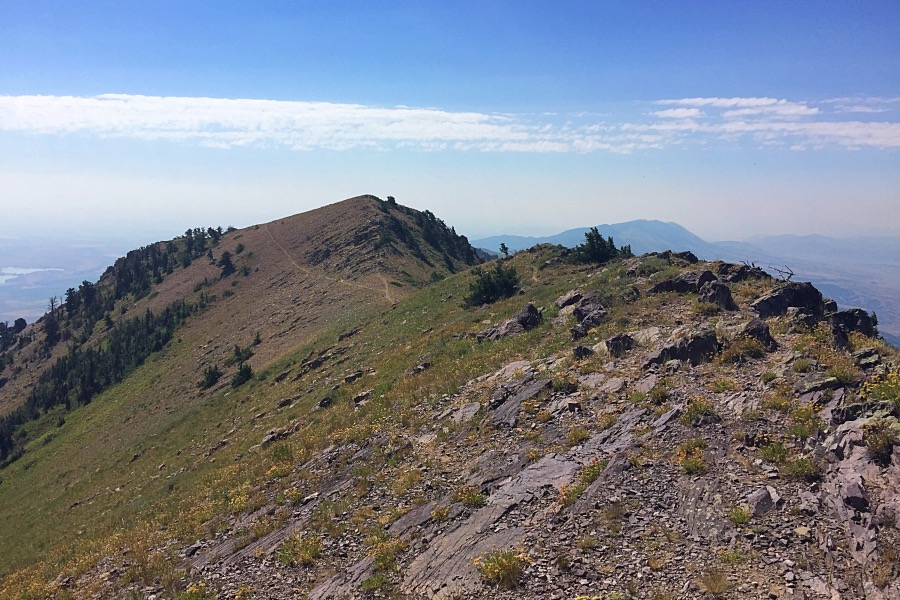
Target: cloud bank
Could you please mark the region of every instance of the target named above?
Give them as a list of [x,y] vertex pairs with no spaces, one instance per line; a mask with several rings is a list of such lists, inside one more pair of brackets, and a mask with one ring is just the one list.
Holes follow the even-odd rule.
[[66,96],[0,96],[0,131],[49,135],[92,134],[100,137],[167,141],[224,149],[240,147],[278,147],[300,150],[326,149],[330,150],[412,148],[428,151],[449,150],[503,152],[609,152],[622,153],[663,148],[677,144],[721,142],[779,145],[794,149],[834,147],[853,149],[866,148],[900,148],[900,101],[892,98],[843,98],[812,103],[770,98],[688,98],[659,100],[625,116],[605,115],[603,122],[591,122],[587,116],[493,114],[474,112],[456,112],[431,108],[381,107],[338,103],[106,94],[90,97]]

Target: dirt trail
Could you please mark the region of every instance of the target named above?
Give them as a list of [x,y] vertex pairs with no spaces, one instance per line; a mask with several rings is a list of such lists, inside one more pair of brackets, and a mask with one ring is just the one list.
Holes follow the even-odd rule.
[[321,279],[359,289],[383,293],[387,301],[392,304],[396,301],[390,287],[389,281],[381,272],[375,273],[383,283],[384,287],[383,290],[340,278],[332,277],[319,270],[314,271],[311,269],[302,265],[295,260],[288,251],[275,237],[267,223],[265,229],[273,243],[283,252],[285,256],[294,267],[304,273],[307,277]]

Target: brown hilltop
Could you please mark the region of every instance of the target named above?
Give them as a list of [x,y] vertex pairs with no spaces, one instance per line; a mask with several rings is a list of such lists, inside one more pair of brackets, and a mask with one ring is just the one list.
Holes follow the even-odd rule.
[[[179,332],[178,339],[197,344],[199,369],[215,364],[222,365],[235,345],[248,346],[259,332],[261,341],[251,362],[255,368],[301,343],[341,317],[390,306],[429,282],[479,262],[464,236],[457,236],[429,212],[420,212],[368,195],[363,195],[271,222],[229,232],[210,250],[213,260],[200,256],[185,268],[177,268],[139,300],[124,299],[117,304],[116,321],[143,315],[148,310],[158,313],[180,298],[192,302],[205,298],[213,300],[202,314],[191,319]],[[43,318],[28,331],[35,339],[19,353],[19,363],[28,362],[28,369],[6,369],[7,384],[0,388],[0,416],[24,402],[36,377],[67,351],[65,343],[57,344],[49,358],[40,358],[38,348],[43,339]],[[196,372],[175,373],[164,385],[168,391],[195,394]],[[113,286],[120,273],[121,260],[104,274],[97,287]],[[236,273],[225,278],[218,263],[225,252],[230,252]],[[103,331],[94,336],[97,345],[103,340]]]

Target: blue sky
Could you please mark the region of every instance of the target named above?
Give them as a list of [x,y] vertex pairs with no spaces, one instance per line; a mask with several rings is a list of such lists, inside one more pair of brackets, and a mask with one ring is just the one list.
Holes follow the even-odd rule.
[[54,2],[2,0],[0,12],[0,198],[8,232],[99,235],[114,231],[144,243],[200,225],[246,225],[270,220],[359,194],[393,195],[402,203],[429,209],[472,238],[498,233],[548,234],[572,227],[642,218],[674,220],[708,239],[737,239],[762,233],[897,234],[900,229],[900,9],[898,2],[390,2]]

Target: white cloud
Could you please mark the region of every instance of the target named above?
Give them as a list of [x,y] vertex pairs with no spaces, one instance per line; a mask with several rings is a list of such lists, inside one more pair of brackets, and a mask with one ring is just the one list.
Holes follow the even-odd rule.
[[[791,147],[900,148],[900,123],[887,119],[900,108],[897,99],[843,99],[813,103],[763,97],[661,99],[652,105],[671,107],[637,116],[590,113],[579,115],[523,115],[449,111],[432,108],[386,107],[320,102],[174,97],[108,94],[91,97],[63,96],[0,96],[0,130],[57,135],[87,133],[102,137],[168,141],[218,149],[245,147],[278,147],[296,150],[370,148],[374,149],[413,148],[425,151],[470,151],[547,153],[632,152],[659,149],[675,144],[721,142],[734,144],[748,139],[760,144]],[[843,121],[848,106],[870,107],[872,111],[855,110],[856,115],[878,115]]]
[[654,112],[653,115],[664,118],[670,118],[681,119],[699,117],[703,115],[703,112],[698,108],[672,108]]

